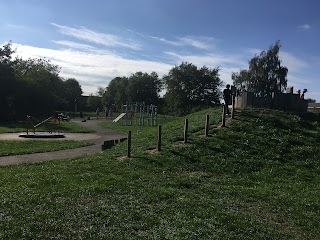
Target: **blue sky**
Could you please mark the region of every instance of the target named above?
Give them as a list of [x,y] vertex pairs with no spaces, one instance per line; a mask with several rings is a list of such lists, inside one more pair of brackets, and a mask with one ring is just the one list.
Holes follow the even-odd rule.
[[267,49],[279,39],[281,43],[280,57],[284,66],[288,67],[288,86],[294,86],[295,90],[308,88],[306,96],[320,101],[320,44],[320,2],[313,0],[267,0],[226,0],[222,1],[208,0],[63,0],[0,0],[0,42],[1,46],[11,40],[19,56],[23,58],[45,57],[61,67],[61,76],[65,78],[76,78],[80,83],[85,94],[95,93],[98,86],[106,87],[111,79],[118,76],[129,76],[137,71],[148,72],[156,71],[161,78],[173,67],[179,65],[185,60],[198,66],[220,67],[220,78],[226,83],[231,83],[231,73],[248,68],[248,61],[256,54]]

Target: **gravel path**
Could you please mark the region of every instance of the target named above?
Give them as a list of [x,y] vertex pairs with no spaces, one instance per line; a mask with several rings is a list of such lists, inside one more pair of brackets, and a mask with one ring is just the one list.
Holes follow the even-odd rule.
[[[64,150],[52,152],[30,154],[22,155],[8,156],[0,157],[0,165],[9,165],[30,162],[47,161],[45,160],[61,159],[75,157],[83,155],[92,154],[101,151],[101,146],[104,141],[111,140],[116,140],[122,138],[127,137],[126,134],[111,129],[107,129],[99,126],[98,124],[100,120],[90,120],[85,122],[77,121],[73,121],[81,125],[94,130],[95,133],[82,134],[78,133],[66,133],[65,138],[53,139],[42,139],[45,140],[86,140],[94,143],[94,145],[85,147]],[[17,133],[10,133],[8,134],[0,134],[0,140],[26,140],[26,138],[19,137]]]

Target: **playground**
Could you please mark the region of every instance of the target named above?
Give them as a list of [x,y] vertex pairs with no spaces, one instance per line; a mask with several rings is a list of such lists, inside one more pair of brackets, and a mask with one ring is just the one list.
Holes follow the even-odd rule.
[[[126,135],[118,131],[101,127],[99,125],[100,120],[92,120],[84,122],[80,120],[72,120],[72,122],[91,129],[95,132],[93,133],[64,133],[63,138],[59,137],[57,138],[51,137],[50,132],[45,133],[49,137],[42,137],[41,132],[37,133],[40,137],[31,138],[35,141],[48,140],[52,141],[59,140],[65,140],[88,141],[94,144],[93,145],[79,148],[62,150],[53,152],[38,153],[21,155],[9,156],[0,157],[0,165],[7,165],[23,163],[30,162],[36,162],[46,160],[61,159],[75,157],[83,155],[92,154],[101,151],[101,146],[105,141],[110,140],[117,140],[126,137]],[[22,141],[30,139],[25,137],[20,137],[21,134],[13,133],[4,133],[0,135],[0,140],[18,140]],[[34,132],[29,132],[29,135],[33,136]]]

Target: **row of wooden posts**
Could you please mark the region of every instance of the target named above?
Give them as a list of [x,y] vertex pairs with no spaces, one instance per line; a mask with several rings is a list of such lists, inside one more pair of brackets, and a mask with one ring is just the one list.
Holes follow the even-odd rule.
[[[161,143],[162,136],[162,126],[160,125],[158,125],[158,132],[157,151],[160,152],[161,150],[162,141]],[[127,157],[130,158],[131,156],[131,150],[132,138],[131,140],[132,133],[130,130],[128,133],[127,141],[128,139],[127,152]],[[187,143],[188,141],[188,119],[185,119],[184,130],[184,141],[182,142]],[[228,106],[223,105],[222,114],[222,125],[220,126],[225,127],[226,125],[226,107]],[[206,117],[205,126],[205,136],[208,137],[209,135],[209,116],[207,113]],[[234,119],[235,114],[235,110],[234,101],[233,99],[232,103],[231,118]]]

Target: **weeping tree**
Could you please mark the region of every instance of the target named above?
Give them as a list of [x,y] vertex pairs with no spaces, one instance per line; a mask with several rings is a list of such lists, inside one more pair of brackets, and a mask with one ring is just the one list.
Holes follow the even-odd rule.
[[269,94],[272,92],[282,92],[286,90],[287,84],[287,79],[288,69],[281,65],[281,61],[279,58],[279,51],[281,46],[278,40],[274,45],[270,46],[270,47],[267,51],[263,51],[258,55],[254,56],[249,62],[249,70],[242,70],[238,73],[232,73],[233,84],[237,87],[245,87],[249,91],[257,92],[261,92],[265,94]]

